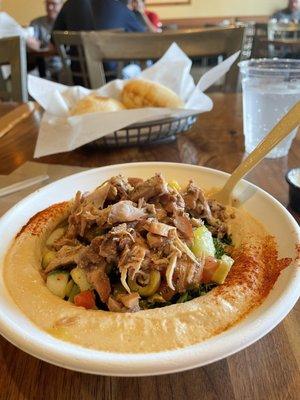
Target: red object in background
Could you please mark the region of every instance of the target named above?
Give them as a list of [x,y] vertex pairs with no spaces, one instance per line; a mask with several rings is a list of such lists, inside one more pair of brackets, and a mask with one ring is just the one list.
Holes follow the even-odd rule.
[[152,24],[157,28],[161,28],[162,24],[159,19],[158,15],[154,12],[150,11],[145,11],[146,14]]

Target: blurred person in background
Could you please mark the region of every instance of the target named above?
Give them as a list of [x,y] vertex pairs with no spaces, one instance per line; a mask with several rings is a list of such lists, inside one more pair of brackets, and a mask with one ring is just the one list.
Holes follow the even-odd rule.
[[[66,30],[79,31],[104,30],[111,29],[121,29],[127,32],[143,32],[147,29],[138,21],[133,12],[128,9],[126,0],[119,1],[117,0],[67,0],[64,4],[54,24],[53,31],[62,31]],[[108,80],[116,78],[117,62],[106,62],[104,65],[105,72],[109,73],[106,77]],[[71,67],[73,71],[80,71],[80,65],[73,60]],[[73,77],[74,83],[79,85],[83,85],[81,78]],[[75,55],[76,49],[70,49]]]
[[146,10],[145,4],[145,0],[129,0],[128,3],[128,8],[133,11],[136,17],[139,21],[145,28],[147,30],[151,32],[161,32],[161,29],[162,25],[157,14],[151,11]]
[[30,26],[34,27],[35,36],[32,40],[32,48],[37,49],[45,48],[49,46],[53,27],[55,21],[63,5],[63,0],[45,0],[46,15],[37,18],[31,21]]
[[[51,35],[54,23],[63,5],[63,0],[45,0],[46,15],[37,18],[33,20],[30,24],[34,29],[34,37],[28,39],[27,44],[28,48],[37,52],[42,51],[46,49],[51,50],[55,50],[51,42]],[[51,79],[58,80],[58,76],[62,66],[60,58],[57,56],[54,56],[45,58],[36,59],[38,66],[45,69],[45,76]]]
[[291,22],[300,22],[300,0],[289,0],[286,8],[277,12],[272,15],[272,19],[275,19],[280,22],[282,21]]
[[116,29],[123,29],[128,32],[144,32],[145,28],[135,17],[133,13],[127,8],[123,1],[113,0],[67,0],[63,6],[54,24],[53,30],[62,30],[85,31],[95,30]]

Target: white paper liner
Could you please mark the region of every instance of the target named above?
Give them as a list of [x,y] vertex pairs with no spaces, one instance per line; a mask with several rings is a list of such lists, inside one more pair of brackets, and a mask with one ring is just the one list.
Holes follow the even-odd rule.
[[[5,12],[0,12],[0,38],[19,36],[24,37],[26,40],[29,36],[33,36],[33,28],[31,27],[26,28],[22,28],[12,17]],[[4,65],[0,67],[2,72],[2,75],[5,80],[10,76],[11,72],[11,67],[7,65]]]
[[141,73],[140,78],[151,80],[163,84],[178,94],[185,103],[185,108],[181,109],[157,108],[148,108],[128,110],[113,112],[101,112],[69,117],[69,110],[79,100],[93,91],[102,96],[112,97],[118,100],[126,80],[115,80],[96,90],[91,90],[78,86],[71,87],[59,84],[29,75],[28,83],[29,93],[46,111],[43,116],[34,155],[36,158],[51,154],[70,151],[109,134],[136,123],[147,122],[163,118],[178,117],[202,113],[211,110],[213,106],[212,100],[203,92],[226,73],[238,57],[240,52],[235,53],[222,63],[212,69],[202,76],[196,86],[190,73],[192,62],[174,42],[161,59]]

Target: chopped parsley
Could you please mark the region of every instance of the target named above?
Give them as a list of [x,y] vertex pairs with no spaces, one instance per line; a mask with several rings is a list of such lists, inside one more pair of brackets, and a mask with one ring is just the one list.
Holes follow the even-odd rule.
[[225,246],[223,242],[219,239],[217,238],[213,238],[213,240],[215,248],[215,256],[217,259],[221,259],[221,258],[225,253]]
[[198,289],[193,289],[189,290],[180,296],[176,303],[183,303],[191,300],[198,297],[202,296],[206,294],[210,291],[215,287],[218,285],[214,283],[210,283],[208,284],[201,284]]
[[229,235],[225,235],[222,239],[214,238],[213,239],[214,244],[215,248],[215,256],[217,259],[221,259],[221,258],[225,253],[226,255],[226,246],[232,244],[232,240],[230,236]]

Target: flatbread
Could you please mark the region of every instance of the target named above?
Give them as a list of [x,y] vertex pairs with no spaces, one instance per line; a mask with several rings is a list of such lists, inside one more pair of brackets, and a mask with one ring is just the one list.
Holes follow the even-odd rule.
[[78,307],[55,296],[48,290],[40,273],[41,258],[46,239],[56,226],[68,216],[71,203],[66,202],[54,205],[34,216],[17,236],[5,259],[4,272],[5,283],[14,301],[24,314],[41,329],[58,338],[91,349],[122,353],[144,353],[178,349],[201,342],[224,331],[238,322],[262,302],[272,288],[282,269],[289,265],[290,259],[279,260],[274,238],[269,236],[262,225],[242,209],[229,210],[236,215],[229,222],[229,229],[236,247],[233,256],[235,262],[224,284],[215,288],[205,295],[185,303],[133,313],[116,313],[98,310],[88,310]]

